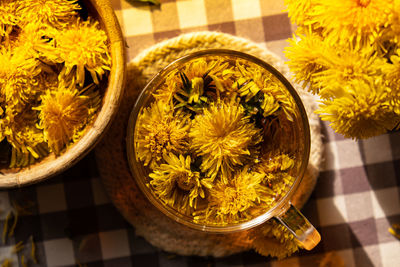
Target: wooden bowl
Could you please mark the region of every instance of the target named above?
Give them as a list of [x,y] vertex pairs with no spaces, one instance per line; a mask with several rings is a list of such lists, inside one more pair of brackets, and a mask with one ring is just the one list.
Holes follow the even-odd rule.
[[102,100],[102,105],[94,122],[79,141],[69,147],[59,156],[52,154],[34,164],[23,168],[5,169],[0,169],[0,188],[8,188],[21,186],[39,182],[58,174],[72,166],[87,154],[97,143],[108,128],[118,109],[123,93],[125,77],[125,47],[120,26],[111,5],[109,0],[84,0],[83,4],[90,16],[97,19],[101,26],[108,36],[111,59],[111,70],[108,76],[108,84],[105,89]]

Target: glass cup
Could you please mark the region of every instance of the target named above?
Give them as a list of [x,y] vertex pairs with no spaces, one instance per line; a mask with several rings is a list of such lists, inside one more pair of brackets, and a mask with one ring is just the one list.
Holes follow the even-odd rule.
[[[187,55],[173,62],[156,74],[143,90],[137,100],[130,115],[127,132],[127,153],[129,165],[134,178],[140,189],[151,203],[164,214],[177,222],[194,229],[212,233],[229,233],[246,230],[257,226],[273,218],[277,219],[283,225],[295,236],[302,247],[308,250],[312,249],[319,243],[321,238],[318,232],[302,214],[292,205],[290,200],[300,184],[308,164],[310,149],[310,134],[307,116],[300,98],[290,83],[277,70],[267,63],[253,56],[237,51],[218,49],[210,49]],[[231,62],[236,60],[257,66],[270,73],[287,93],[287,97],[295,104],[293,122],[287,132],[284,140],[291,155],[294,159],[294,165],[290,172],[294,180],[270,208],[255,213],[252,217],[236,222],[220,224],[216,223],[200,222],[194,219],[194,216],[183,213],[162,201],[152,189],[149,175],[150,171],[138,157],[137,148],[137,142],[138,138],[137,127],[138,116],[142,112],[144,107],[148,107],[154,99],[153,94],[164,83],[166,78],[170,73],[182,69],[187,63],[200,58],[210,59],[217,58]],[[268,142],[264,139],[263,144]]]

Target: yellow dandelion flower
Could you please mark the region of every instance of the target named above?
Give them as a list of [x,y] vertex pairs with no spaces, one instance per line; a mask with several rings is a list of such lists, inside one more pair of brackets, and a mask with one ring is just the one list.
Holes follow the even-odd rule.
[[190,126],[190,122],[189,115],[186,115],[178,111],[174,113],[170,105],[168,105],[161,101],[157,101],[152,103],[150,107],[144,108],[140,115],[138,116],[136,135],[135,149],[140,160],[143,161],[145,166],[153,167],[155,163],[161,161],[164,154],[168,154],[171,152],[178,154],[184,154],[188,147],[188,134]]
[[16,112],[21,112],[21,106],[25,106],[36,94],[38,89],[36,88],[37,82],[35,78],[40,72],[40,62],[26,53],[25,49],[19,48],[14,50],[13,52],[7,49],[0,49],[0,96],[6,104],[18,108]]
[[2,40],[3,37],[6,41],[8,41],[10,33],[12,32],[13,28],[17,25],[19,20],[19,16],[16,13],[16,9],[17,5],[16,1],[10,0],[4,0],[0,1],[0,44]]
[[236,64],[237,68],[234,74],[237,78],[237,82],[233,86],[233,90],[237,92],[242,99],[244,98],[244,106],[249,113],[254,114],[258,112],[258,107],[262,109],[263,116],[266,117],[273,115],[277,115],[276,112],[282,109],[290,121],[294,114],[295,105],[290,94],[283,89],[284,87],[271,73],[258,66],[242,64],[239,60]]
[[313,78],[314,82],[320,86],[319,96],[324,99],[329,99],[335,96],[336,88],[342,87],[342,86],[352,80],[368,80],[372,77],[378,77],[381,73],[381,67],[386,64],[386,60],[377,56],[374,50],[369,48],[359,49],[346,49],[340,47],[338,54],[325,59],[325,63],[326,69],[322,70],[318,73],[315,74]]
[[310,16],[309,14],[315,4],[315,0],[284,0],[284,2],[287,7],[288,15],[293,23],[295,23],[299,26],[303,26],[308,23]]
[[315,5],[310,15],[311,19],[310,20],[311,23],[320,23],[323,28],[324,26],[324,33],[327,42],[334,44],[338,42],[347,43],[352,40],[361,46],[369,43],[373,43],[378,35],[379,27],[386,26],[389,20],[389,15],[393,5],[393,0],[339,0],[335,1],[315,0]]
[[329,58],[335,55],[334,49],[326,44],[320,36],[309,33],[300,37],[294,37],[288,41],[290,45],[287,47],[284,52],[289,61],[287,63],[294,75],[295,81],[302,84],[305,89],[307,85],[312,93],[319,93],[319,85],[314,80],[314,76],[320,72],[326,69],[326,61],[322,60],[325,58]]
[[208,60],[203,58],[199,58],[191,61],[180,69],[175,75],[176,86],[172,87],[174,92],[174,102],[175,108],[185,108],[192,112],[196,113],[200,112],[202,107],[210,101],[217,101],[220,97],[221,93],[225,91],[221,74],[224,69],[228,68],[229,62],[223,62],[221,58]]
[[205,74],[214,75],[219,75],[221,74],[223,70],[227,68],[229,63],[227,62],[223,62],[222,59],[207,60],[203,58],[200,58],[190,61],[190,63],[185,65],[182,71],[184,73],[185,73],[189,80],[191,80],[195,78],[200,78],[204,76]]
[[257,171],[261,173],[267,173],[276,172],[287,171],[293,168],[295,163],[294,159],[292,159],[289,155],[285,154],[281,153],[283,154],[274,155],[270,156],[271,155],[264,155],[261,161],[257,166]]
[[251,219],[265,211],[269,208],[274,199],[272,191],[267,187],[261,184],[265,175],[257,172],[250,172],[248,166],[245,166],[242,170],[237,173],[227,184],[221,180],[216,181],[213,187],[208,189],[209,193],[208,199],[209,203],[203,216],[196,217],[196,220],[201,220],[210,223],[224,224],[237,223],[242,221]]
[[387,52],[393,44],[398,44],[400,41],[400,1],[398,0],[394,0],[393,3],[393,8],[390,13],[389,16],[389,21],[386,26],[386,27],[381,28],[381,29],[379,33],[377,50],[383,55]]
[[165,83],[152,94],[153,96],[157,101],[161,101],[165,103],[172,103],[174,96],[179,89],[179,79],[177,78],[178,74],[178,70],[173,70],[165,79]]
[[196,116],[193,121],[189,134],[192,148],[198,156],[202,156],[201,170],[214,179],[221,170],[221,178],[226,184],[230,173],[234,170],[234,166],[243,164],[257,156],[254,148],[263,140],[260,132],[245,114],[244,108],[234,100],[228,102],[211,103],[209,107],[205,109],[203,113]]
[[253,248],[259,253],[264,256],[276,257],[280,259],[286,258],[299,250],[299,246],[297,241],[294,236],[286,227],[279,223],[274,220],[269,220],[258,227],[253,231],[250,232],[250,236],[253,241]]
[[46,35],[49,30],[46,26],[36,21],[34,21],[25,25],[21,30],[17,38],[12,45],[14,50],[15,49],[19,50],[24,49],[25,53],[46,63],[51,64],[57,63],[57,58],[58,60],[56,49],[53,45],[52,47],[50,40]]
[[353,80],[343,85],[342,90],[337,89],[336,98],[327,100],[323,100],[319,108],[316,112],[320,115],[322,120],[331,121],[330,126],[337,132],[349,138],[362,139],[382,134],[394,128],[400,120],[396,117],[388,102],[387,95],[388,90],[383,83],[379,83],[372,78],[369,80]]
[[37,119],[36,115],[28,110],[14,115],[12,109],[6,109],[5,115],[2,119],[2,132],[7,141],[12,147],[12,156],[10,164],[10,167],[23,167],[31,164],[34,160],[47,155],[48,151],[43,136],[42,131],[36,127]]
[[48,24],[52,26],[59,27],[63,27],[69,24],[71,17],[77,16],[77,10],[81,9],[80,5],[77,2],[77,0],[26,0],[22,1],[18,1],[18,7],[17,11],[20,16],[20,23],[23,29],[25,24],[31,23],[33,17],[35,18],[44,24]]
[[[276,112],[278,110],[277,106],[282,109],[283,116],[279,116],[280,118],[284,118],[291,122],[292,122],[297,115],[296,110],[297,109],[296,104],[293,98],[286,88],[284,88],[282,84],[281,85],[278,81],[266,79],[264,81],[265,84],[262,90],[264,94],[264,99],[262,104],[263,110],[263,115],[266,116],[273,115],[277,115]],[[274,99],[272,103],[272,98]]]
[[38,127],[43,130],[44,139],[48,144],[52,151],[58,155],[61,151],[71,140],[76,132],[81,130],[87,123],[91,98],[85,95],[83,95],[76,89],[74,83],[67,87],[61,81],[57,88],[49,89],[45,94],[41,95],[41,102],[40,106],[33,108],[39,111],[39,122]]
[[278,198],[286,193],[287,191],[293,183],[295,179],[290,173],[291,169],[295,166],[295,161],[288,155],[283,153],[279,154],[271,155],[271,153],[267,153],[256,166],[256,170],[257,172],[265,174],[265,178],[264,183],[270,188],[274,191],[276,198]]
[[206,196],[200,181],[200,173],[191,170],[191,157],[181,155],[177,156],[172,153],[165,155],[163,157],[165,163],[159,165],[154,168],[152,173],[148,174],[151,179],[150,183],[153,188],[155,193],[163,202],[172,207],[174,207],[179,211],[189,215],[191,210],[196,209],[198,200],[198,199]]
[[400,55],[400,49],[398,49],[396,54],[390,57],[390,59],[391,63],[387,63],[382,65],[382,70],[384,79],[389,87],[390,89],[388,95],[388,99],[390,104],[393,108],[394,112],[398,115],[400,115]]
[[85,81],[85,69],[90,73],[94,83],[98,84],[104,74],[110,70],[111,60],[108,50],[107,41],[107,36],[103,30],[101,30],[98,22],[91,19],[84,21],[78,19],[67,28],[54,33],[54,39],[60,61],[64,63],[64,67],[60,73],[60,77],[67,76],[72,72],[74,75],[77,83],[82,87]]
[[267,184],[275,194],[276,198],[278,199],[286,194],[294,182],[295,181],[295,177],[291,175],[287,172],[281,171],[282,172],[268,173],[267,172],[265,179]]
[[233,72],[236,81],[233,87],[238,93],[241,97],[245,97],[246,102],[252,98],[264,87],[265,83],[264,84],[265,79],[270,79],[271,74],[267,72],[259,66],[255,66],[254,64],[250,65],[246,62],[238,60],[236,63],[236,67]]

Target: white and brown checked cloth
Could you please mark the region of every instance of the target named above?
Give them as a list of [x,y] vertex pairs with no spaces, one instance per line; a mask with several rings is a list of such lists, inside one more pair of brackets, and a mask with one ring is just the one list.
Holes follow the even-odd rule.
[[[38,264],[29,261],[29,266],[75,266],[79,264],[89,266],[180,266],[184,267],[199,266],[319,266],[327,259],[333,259],[333,266],[378,266],[400,266],[400,241],[389,233],[388,229],[392,224],[400,222],[400,133],[391,133],[363,141],[355,141],[344,138],[334,133],[327,123],[322,122],[325,149],[323,166],[315,189],[303,212],[321,233],[322,241],[313,251],[302,251],[281,262],[249,251],[224,258],[183,257],[169,254],[151,246],[141,238],[135,236],[134,230],[117,211],[104,193],[93,152],[75,166],[64,173],[44,183],[19,189],[0,192],[1,227],[13,201],[29,204],[31,213],[20,217],[13,237],[8,238],[0,247],[0,259],[11,258],[14,266],[21,266],[21,258],[11,252],[12,246],[20,241],[27,242],[30,236],[34,236]],[[292,28],[282,0],[161,0],[161,7],[151,7],[146,4],[131,4],[123,0],[111,0],[122,27],[127,41],[128,62],[140,52],[161,41],[184,33],[208,30],[222,32],[245,38],[262,45],[284,58],[282,51],[287,44],[286,39],[292,36]],[[20,254],[25,252],[29,260],[29,245]]]

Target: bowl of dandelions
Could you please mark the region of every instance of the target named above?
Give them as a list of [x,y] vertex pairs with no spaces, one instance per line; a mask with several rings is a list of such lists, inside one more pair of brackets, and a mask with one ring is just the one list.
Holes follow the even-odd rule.
[[38,182],[61,172],[70,167],[90,151],[101,137],[117,110],[122,94],[125,71],[124,49],[121,30],[109,1],[103,0],[78,1],[74,0],[51,0],[47,1],[25,0],[5,0],[0,2],[0,187],[11,187]]
[[231,232],[250,228],[260,224],[271,218],[274,212],[283,209],[300,182],[308,163],[310,140],[308,121],[301,100],[289,82],[273,67],[257,58],[240,52],[229,50],[214,49],[201,51],[185,56],[172,63],[158,73],[146,86],[137,100],[131,113],[127,131],[127,155],[132,174],[140,189],[152,204],[166,215],[178,222],[195,229],[212,232]]

